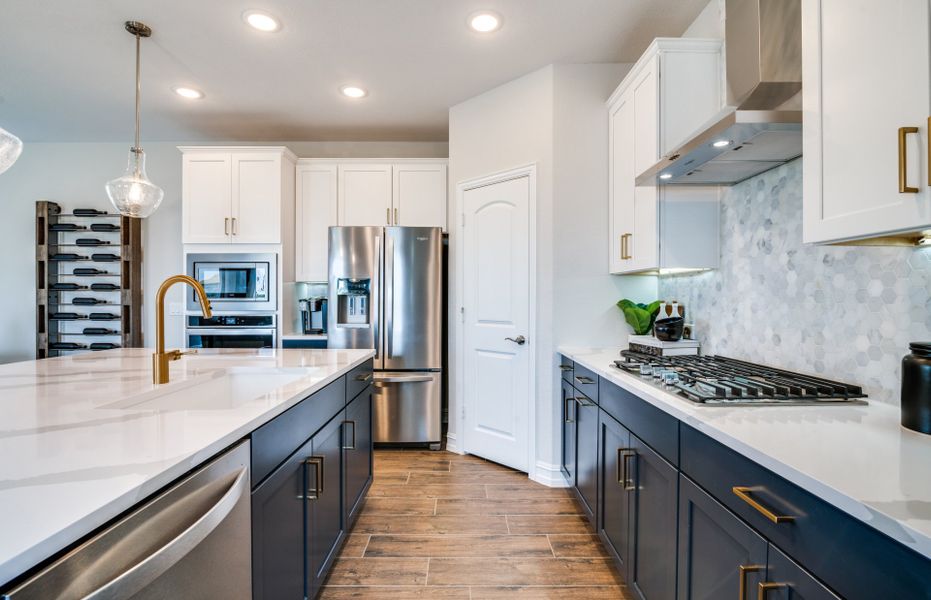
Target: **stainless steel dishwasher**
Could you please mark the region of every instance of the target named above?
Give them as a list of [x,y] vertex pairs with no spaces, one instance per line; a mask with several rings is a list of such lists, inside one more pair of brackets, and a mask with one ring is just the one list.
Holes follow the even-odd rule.
[[246,440],[125,516],[21,584],[0,597],[12,600],[47,599],[141,600],[194,599],[247,599],[251,597],[250,446]]

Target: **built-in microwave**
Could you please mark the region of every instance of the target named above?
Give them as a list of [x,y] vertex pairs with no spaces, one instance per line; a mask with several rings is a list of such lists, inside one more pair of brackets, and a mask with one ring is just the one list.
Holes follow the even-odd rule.
[[[187,254],[187,273],[203,285],[214,311],[234,311],[238,313],[246,311],[277,311],[277,256],[273,253],[261,254]],[[199,302],[192,289],[187,296],[187,309],[191,311],[200,311]]]

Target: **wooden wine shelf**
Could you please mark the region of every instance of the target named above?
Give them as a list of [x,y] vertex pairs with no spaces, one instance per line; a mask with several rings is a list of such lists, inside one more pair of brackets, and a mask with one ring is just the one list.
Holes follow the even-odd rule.
[[[55,349],[54,344],[81,337],[94,338],[120,336],[119,345],[124,348],[143,347],[142,320],[142,243],[141,220],[116,214],[82,215],[62,213],[60,205],[50,201],[37,201],[36,206],[36,278],[37,318],[36,357],[41,359],[84,350]],[[119,242],[97,246],[79,246],[90,254],[96,249],[106,249],[108,253],[119,254],[120,261],[95,261],[90,259],[77,261],[51,260],[58,248],[79,248],[65,236],[99,236],[119,236]],[[85,334],[79,331],[67,331],[66,323],[93,322],[85,317],[92,312],[119,312],[120,319],[106,321],[114,324],[119,323],[119,332],[115,334]],[[119,278],[119,288],[115,290],[53,290],[50,286],[61,281],[73,281],[99,277]],[[51,226],[60,223],[72,223],[76,220],[89,224],[102,220],[120,219],[119,230],[100,232],[87,229],[75,231],[50,231]],[[75,304],[69,300],[63,300],[64,294],[118,294],[120,299],[92,305]],[[71,272],[75,266],[85,268],[89,264],[109,272],[104,274],[76,275]],[[50,317],[57,312],[80,312],[86,316],[76,320],[57,320]],[[85,341],[78,344],[89,347],[92,341]]]

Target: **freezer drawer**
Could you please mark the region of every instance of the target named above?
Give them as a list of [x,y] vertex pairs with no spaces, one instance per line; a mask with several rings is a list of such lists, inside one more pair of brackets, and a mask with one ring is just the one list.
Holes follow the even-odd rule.
[[441,419],[442,373],[438,371],[424,372],[401,372],[383,371],[374,373],[373,386],[373,434],[375,443],[439,443],[441,439]]

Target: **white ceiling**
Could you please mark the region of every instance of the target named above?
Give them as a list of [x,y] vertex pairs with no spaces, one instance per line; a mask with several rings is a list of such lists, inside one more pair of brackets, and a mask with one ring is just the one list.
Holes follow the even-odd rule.
[[[0,22],[0,125],[28,141],[132,141],[134,38],[123,30],[124,20],[144,20],[155,32],[142,46],[143,100],[143,141],[394,140],[447,140],[448,107],[550,63],[633,62],[655,36],[680,35],[708,0],[4,0]],[[476,35],[466,27],[467,16],[479,9],[492,9],[503,15],[504,27],[494,34]],[[240,16],[247,9],[263,9],[281,18],[283,30],[265,35],[247,27]],[[186,101],[170,91],[173,85],[190,85],[206,92],[205,100]],[[363,85],[371,94],[354,102],[341,97],[337,88],[348,83]]]

